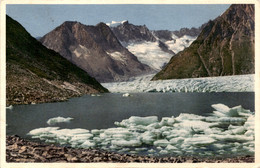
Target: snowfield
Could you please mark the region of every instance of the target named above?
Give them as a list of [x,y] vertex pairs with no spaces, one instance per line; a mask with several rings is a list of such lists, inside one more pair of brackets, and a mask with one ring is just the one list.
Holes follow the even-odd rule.
[[126,48],[137,57],[139,61],[150,66],[152,68],[158,71],[162,69],[163,65],[169,61],[173,55],[163,51],[161,49],[159,46],[159,42],[158,41],[156,42],[149,42],[135,43],[131,43],[126,45]]
[[[169,62],[169,61],[173,55],[163,51],[159,46],[159,40],[158,38],[156,42],[145,42],[147,41],[137,43],[133,42],[134,43],[127,43],[121,42],[127,49],[137,57],[139,61],[150,66],[152,68],[158,71],[161,70],[164,65]],[[163,42],[168,46],[168,49],[173,51],[176,54],[181,51],[183,50],[191,44],[196,38],[197,37],[193,37],[184,35],[183,37],[179,38],[173,34],[172,36],[173,40]]]
[[172,37],[175,40],[167,41],[165,42],[166,46],[167,44],[170,50],[171,50],[176,54],[181,51],[185,49],[187,47],[191,45],[194,40],[196,40],[197,37],[193,37],[191,36],[185,35],[179,38],[173,34]]
[[230,76],[216,77],[198,78],[180,79],[166,80],[150,81],[155,74],[151,74],[153,75],[148,75],[132,79],[132,81],[125,82],[103,83],[101,84],[105,87],[111,92],[118,93],[126,93],[153,92],[254,92],[254,75],[242,75]]
[[205,116],[183,113],[176,117],[164,117],[160,120],[155,116],[139,117],[141,116],[133,116],[120,122],[115,122],[116,127],[113,128],[88,130],[79,128],[69,129],[61,129],[58,127],[51,127],[39,128],[32,130],[28,133],[33,138],[38,138],[46,142],[65,144],[78,148],[91,148],[95,147],[110,151],[125,153],[146,154],[152,156],[195,156],[199,157],[212,156],[229,157],[243,155],[254,155],[254,113],[244,109],[240,106],[230,108],[222,104],[213,104],[212,107],[214,111]]

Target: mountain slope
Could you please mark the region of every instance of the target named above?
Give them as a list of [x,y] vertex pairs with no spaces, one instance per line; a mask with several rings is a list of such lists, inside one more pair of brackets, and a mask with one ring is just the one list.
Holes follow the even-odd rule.
[[7,104],[24,104],[42,102],[47,102],[63,100],[73,96],[78,96],[87,93],[107,92],[108,90],[98,83],[95,79],[91,77],[85,72],[68,61],[55,52],[48,49],[35,39],[17,22],[8,16],[6,16],[6,90]]
[[172,57],[170,61],[163,70],[158,73],[153,79],[154,80],[162,79],[185,78],[216,76],[236,75],[243,74],[250,74],[254,73],[254,48],[255,44],[254,37],[254,5],[231,5],[227,11],[213,21],[209,21],[195,41],[191,45],[183,51]]
[[84,70],[101,82],[121,81],[126,80],[133,76],[149,73],[153,70],[148,66],[139,62],[137,58],[125,48],[122,46],[108,26],[104,23],[100,23],[95,26],[87,26],[82,24],[78,22],[65,22],[53,30],[40,39],[43,45],[60,53],[64,57]]

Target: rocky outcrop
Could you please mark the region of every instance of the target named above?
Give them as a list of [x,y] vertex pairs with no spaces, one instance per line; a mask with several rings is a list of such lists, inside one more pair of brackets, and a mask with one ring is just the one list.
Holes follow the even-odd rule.
[[214,158],[209,159],[205,158],[185,157],[167,157],[159,158],[147,156],[141,156],[130,154],[120,154],[97,149],[78,149],[67,147],[63,147],[35,142],[28,141],[17,136],[7,136],[6,141],[6,161],[10,163],[11,162],[21,163],[22,162],[69,162],[79,162],[83,163],[96,162],[104,162],[108,163],[117,162],[125,163],[129,162],[154,163],[196,163],[200,162],[217,163],[233,163],[246,162],[250,163],[254,162],[254,157],[250,156],[242,156],[234,158],[226,158],[222,159]]
[[238,4],[234,5],[231,5],[229,9],[213,21],[209,21],[195,41],[187,48],[183,51],[172,57],[170,61],[152,80],[164,79],[185,78],[201,77],[222,76],[230,75],[253,74],[254,72],[254,67],[255,49],[254,51],[255,44],[254,29],[255,22],[254,5],[245,5]]
[[65,59],[57,53],[48,49],[35,39],[17,22],[8,16],[7,15],[6,28],[7,31],[6,36],[6,105],[15,104],[28,104],[48,102],[61,101],[67,100],[68,98],[84,94],[102,92],[109,92],[103,86],[85,72]]
[[82,24],[78,22],[64,22],[64,23],[40,39],[43,45],[59,53],[64,57],[79,67],[87,72],[101,82],[122,81],[126,80],[133,76],[149,73],[153,70],[148,66],[139,62],[137,58],[125,48],[121,44],[116,37],[109,27],[105,23],[100,23],[95,26],[87,26]]

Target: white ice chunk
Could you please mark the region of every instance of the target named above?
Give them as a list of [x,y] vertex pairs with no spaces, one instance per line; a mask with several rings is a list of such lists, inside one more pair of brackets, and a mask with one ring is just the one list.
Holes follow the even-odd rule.
[[151,132],[149,131],[144,132],[143,135],[142,133],[140,137],[142,142],[146,144],[153,144],[154,140],[155,142],[156,136],[157,135],[155,135]]
[[175,121],[174,117],[163,117],[160,123],[159,124],[159,125],[164,126],[172,126],[173,125]]
[[193,137],[185,139],[184,142],[185,143],[191,145],[206,145],[211,144],[215,142],[216,142],[216,140],[207,136],[193,136]]
[[123,128],[117,127],[119,128],[110,128],[105,130],[104,133],[104,134],[108,135],[123,134],[127,135],[132,134],[127,128]]
[[50,118],[47,122],[48,125],[53,125],[57,123],[59,123],[66,122],[66,123],[70,122],[73,118],[69,117],[66,118],[62,117],[59,116],[59,117]]
[[223,104],[212,104],[214,105],[210,105],[219,112],[220,112],[224,114],[229,112],[230,108],[227,106]]
[[227,135],[220,135],[212,134],[214,135],[209,135],[211,138],[222,141],[233,142],[243,142],[252,141],[255,139],[252,137],[248,137],[244,135],[231,135],[225,134]]
[[83,144],[79,145],[84,148],[94,147],[95,145],[95,143],[89,140],[86,140]]
[[112,145],[120,146],[129,147],[141,146],[141,144],[142,144],[140,140],[136,139],[132,140],[115,140],[111,141]]
[[154,123],[158,122],[158,117],[156,116],[142,117],[136,116],[132,116],[128,119],[124,120],[123,121],[119,123],[120,122],[115,123],[116,125],[121,126],[137,125],[144,125],[146,126],[151,124]]
[[126,93],[121,96],[125,97],[130,97],[130,94],[128,93]]
[[60,128],[58,127],[48,127],[44,128],[39,128],[32,130],[27,134],[30,135],[39,135],[47,133],[50,133],[50,131],[58,130]]
[[169,145],[166,146],[168,147],[164,148],[169,151],[174,150],[175,151],[176,150],[180,150],[178,148],[169,144]]
[[13,106],[11,105],[5,108],[11,110],[13,109]]
[[165,139],[161,139],[161,140],[154,141],[154,145],[156,146],[160,146],[165,147],[169,144],[169,141]]
[[166,150],[162,150],[159,152],[161,155],[165,155],[168,154],[168,151]]

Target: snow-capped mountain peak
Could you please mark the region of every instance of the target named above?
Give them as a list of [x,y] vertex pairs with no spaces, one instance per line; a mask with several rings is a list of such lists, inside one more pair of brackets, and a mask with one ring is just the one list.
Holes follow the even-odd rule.
[[124,21],[113,21],[110,23],[106,23],[107,26],[111,27],[115,27],[119,25],[124,24],[124,23],[129,21],[126,20],[122,20]]

